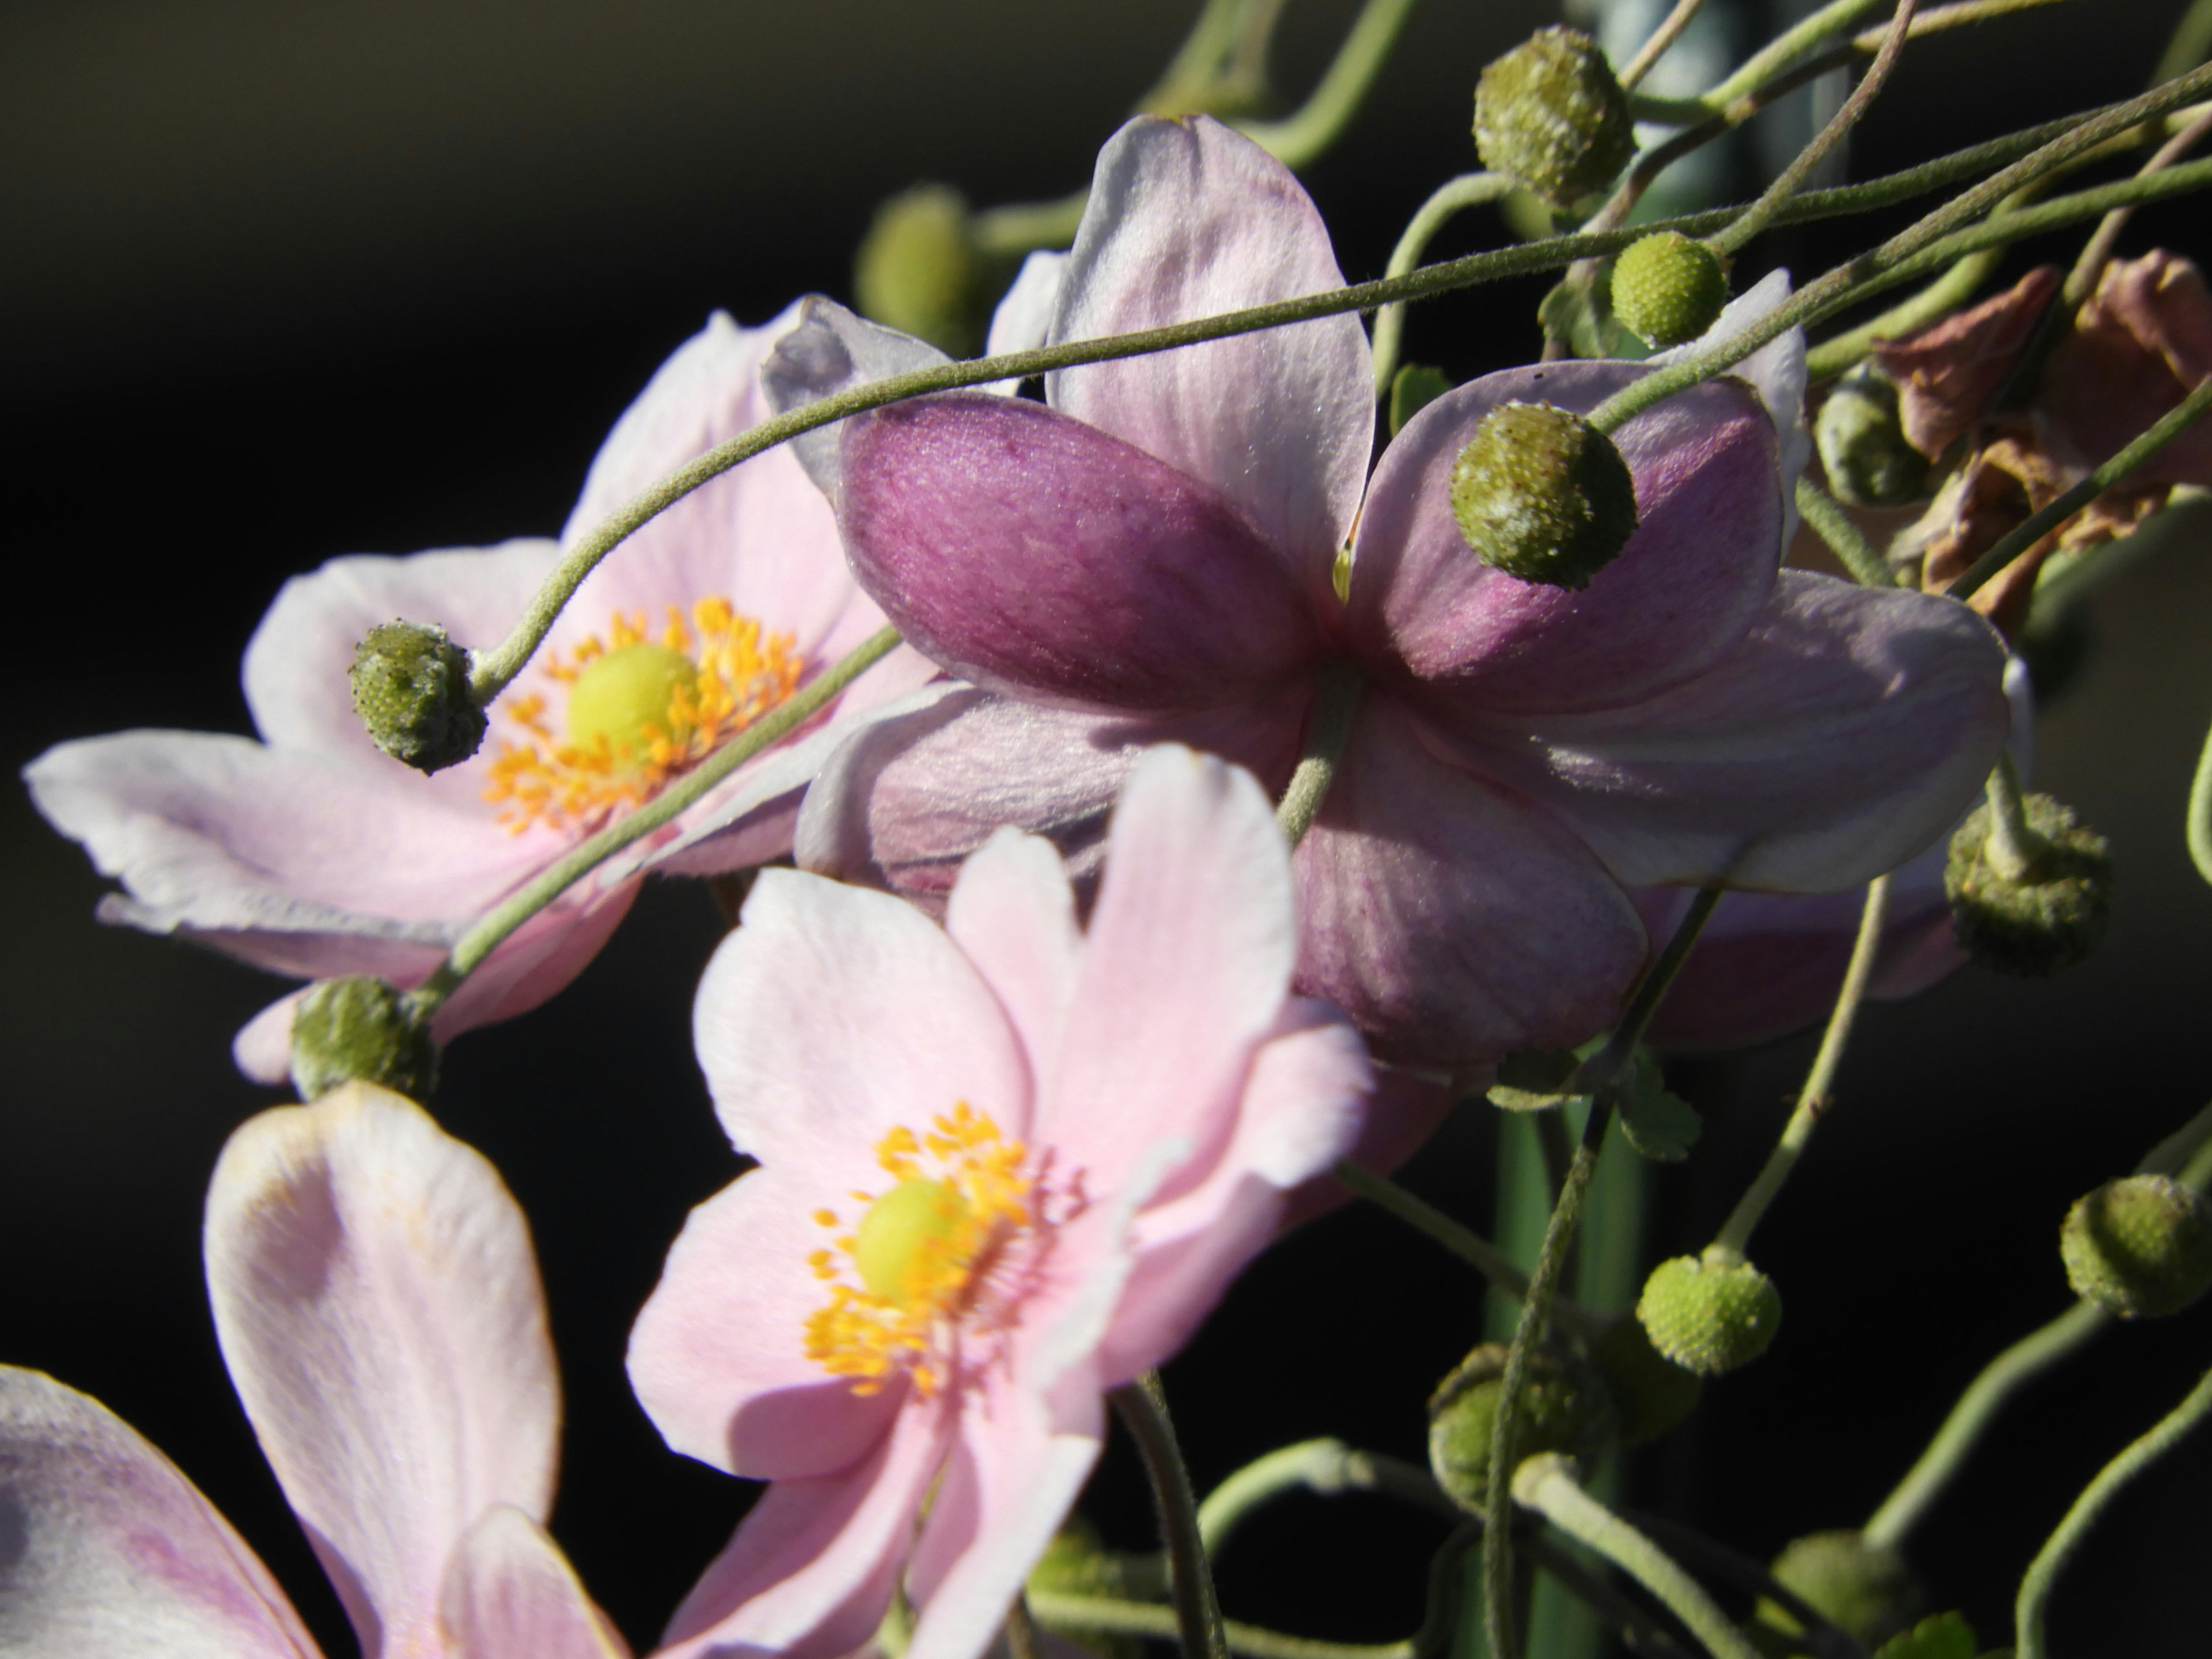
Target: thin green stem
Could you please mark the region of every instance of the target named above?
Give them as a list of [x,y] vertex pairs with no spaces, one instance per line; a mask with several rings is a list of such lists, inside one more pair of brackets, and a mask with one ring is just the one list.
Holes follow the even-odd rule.
[[1137,103],[1140,110],[1181,112],[1214,82],[1243,32],[1254,0],[1207,0],[1184,40],[1152,88]]
[[1968,299],[1998,266],[2003,256],[2002,250],[1990,250],[1962,258],[1923,290],[1867,322],[1811,347],[1807,353],[1808,381],[1816,384],[1838,376],[1861,360],[1878,340],[1901,337],[1949,313]]
[[[1147,1371],[1135,1381],[1112,1390],[1109,1397],[1139,1450],[1146,1468],[1159,1514],[1164,1547],[1168,1559],[1175,1627],[1186,1659],[1222,1659],[1227,1650],[1219,1607],[1198,1522],[1195,1500],[1157,1371]],[[1255,1654],[1255,1659],[1302,1659],[1302,1656],[1278,1650],[1276,1654]]]
[[2015,1650],[2017,1659],[2045,1659],[2045,1607],[2057,1577],[2113,1498],[2131,1481],[2176,1445],[2212,1412],[2212,1371],[2208,1371],[2178,1407],[2107,1464],[2081,1492],[2030,1565],[2022,1581],[2015,1603]]
[[2008,881],[2018,881],[2026,878],[2049,849],[2050,842],[2033,829],[2028,819],[2023,786],[2016,765],[2009,752],[2002,753],[1988,780],[1984,789],[1990,810],[1986,849],[1992,866]]
[[1356,717],[1365,684],[1364,678],[1349,659],[1340,659],[1326,665],[1319,675],[1314,704],[1297,762],[1277,810],[1278,822],[1287,842],[1294,848],[1310,828],[1327,798]]
[[2136,1173],[2174,1176],[2185,1183],[2202,1189],[2212,1177],[2212,1105],[2208,1105],[2172,1135],[2163,1140],[2139,1163]]
[[[1628,1009],[1603,1048],[1582,1062],[1563,1092],[1602,1096],[1627,1063],[1723,893],[1724,888],[1719,884],[1699,890],[1660,957],[1638,985]],[[1590,1121],[1595,1122],[1600,1115],[1594,1109]]]
[[1465,1518],[1425,1469],[1395,1458],[1358,1450],[1334,1438],[1318,1438],[1277,1449],[1231,1474],[1200,1504],[1196,1519],[1207,1556],[1217,1554],[1238,1527],[1260,1508],[1295,1491],[1332,1496],[1344,1492],[1379,1492],[1403,1498],[1455,1522]]
[[1368,0],[1323,78],[1297,112],[1280,121],[1239,123],[1239,130],[1295,171],[1309,166],[1335,142],[1360,106],[1417,0]]
[[1857,933],[1834,1006],[1814,1059],[1783,1133],[1765,1166],[1719,1230],[1707,1255],[1719,1251],[1741,1261],[1756,1227],[1789,1178],[1819,1121],[1832,1103],[1831,1091],[1880,951],[1890,878],[1886,873],[1869,884]]
[[1842,562],[1853,579],[1863,585],[1881,587],[1894,586],[1893,571],[1887,562],[1837,502],[1808,476],[1801,475],[1795,487],[1795,499],[1801,514]]
[[[1515,186],[1505,174],[1484,172],[1461,175],[1441,185],[1414,213],[1395,246],[1386,267],[1386,276],[1400,276],[1416,268],[1436,234],[1459,211],[1500,200]],[[1375,384],[1377,399],[1389,396],[1401,347],[1406,307],[1402,301],[1382,306],[1376,311],[1373,333]]]
[[1706,113],[1717,113],[1791,68],[1827,42],[1888,6],[1891,0],[1831,0],[1831,3],[1815,11],[1784,32],[1695,101]]
[[2171,35],[2152,77],[2154,83],[2169,79],[2203,62],[2209,52],[2212,52],[2212,0],[2192,0]]
[[1618,76],[1619,83],[1625,91],[1632,91],[1684,32],[1703,6],[1705,0],[1675,0],[1675,4]]
[[1574,1480],[1569,1463],[1557,1455],[1548,1453],[1530,1458],[1516,1470],[1510,1483],[1514,1499],[1546,1517],[1560,1530],[1613,1563],[1650,1592],[1718,1659],[1759,1659],[1759,1654],[1701,1585],[1647,1536],[1595,1499]]
[[572,885],[617,852],[671,822],[727,778],[737,768],[805,724],[868,668],[899,646],[900,635],[887,626],[799,689],[792,697],[758,720],[651,800],[586,840],[468,928],[442,962],[410,996],[416,1010],[426,1018],[507,939]]
[[[2103,268],[2136,210],[2131,207],[2118,209],[2106,215],[2081,250],[2063,287],[2060,301],[2062,314],[2069,317],[2094,289]],[[2152,175],[2176,163],[2212,131],[2212,109],[2201,113],[2161,146],[2140,169],[2137,176]]]
[[[1031,1589],[1027,1597],[1032,1615],[1047,1628],[1136,1636],[1175,1642],[1183,1634],[1175,1611],[1168,1607],[1106,1597]],[[1224,1650],[1250,1659],[1417,1659],[1417,1644],[1411,1639],[1376,1644],[1342,1644],[1295,1636],[1235,1621],[1223,1624]]]

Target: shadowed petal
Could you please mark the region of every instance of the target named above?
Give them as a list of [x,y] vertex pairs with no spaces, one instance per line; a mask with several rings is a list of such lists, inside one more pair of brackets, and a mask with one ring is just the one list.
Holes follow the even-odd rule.
[[[779,413],[875,381],[950,362],[942,351],[916,338],[869,321],[822,295],[811,295],[799,302],[796,324],[781,333],[761,368],[761,381],[771,407]],[[842,495],[842,447],[844,422],[837,422],[799,434],[784,446],[797,458],[822,495],[835,507]]]
[[501,1504],[491,1508],[468,1532],[449,1565],[441,1595],[441,1622],[453,1659],[628,1659],[630,1650],[613,1626],[589,1598],[568,1562],[538,1523],[518,1509]]
[[[1062,252],[1039,250],[1028,253],[1014,281],[994,309],[987,339],[986,356],[995,356],[1044,346],[1059,298],[1069,256]],[[1008,396],[1018,391],[1018,380],[994,382],[988,389]]]

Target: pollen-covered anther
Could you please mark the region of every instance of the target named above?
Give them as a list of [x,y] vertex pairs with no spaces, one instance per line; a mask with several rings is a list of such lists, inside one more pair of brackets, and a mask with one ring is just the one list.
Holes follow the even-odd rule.
[[[792,696],[806,669],[789,635],[767,635],[759,622],[737,613],[726,598],[708,598],[693,605],[689,619],[673,606],[658,638],[648,636],[645,615],[616,616],[605,638],[594,635],[543,668],[553,688],[511,697],[502,708],[523,740],[501,742],[484,796],[503,808],[500,818],[518,833],[538,822],[557,830],[597,829],[619,811],[641,805],[714,750]],[[563,699],[562,726],[557,735],[551,716],[551,697]]]

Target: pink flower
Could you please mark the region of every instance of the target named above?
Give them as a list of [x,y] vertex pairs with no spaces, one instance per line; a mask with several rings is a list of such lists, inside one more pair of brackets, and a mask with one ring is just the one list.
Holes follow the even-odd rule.
[[[553,1499],[560,1393],[533,1255],[522,1214],[490,1165],[402,1097],[355,1084],[310,1106],[267,1111],[240,1127],[224,1151],[208,1197],[204,1244],[210,1292],[225,1359],[265,1453],[354,1623],[366,1659],[624,1659],[628,1650],[542,1527]],[[21,1659],[89,1659],[125,1654],[308,1658],[318,1652],[281,1589],[246,1546],[175,1467],[100,1404],[35,1371],[0,1367],[0,1514],[14,1522],[7,1572],[0,1573],[0,1641]]]
[[[600,449],[563,537],[397,557],[347,556],[286,584],[252,640],[243,665],[246,696],[262,740],[213,733],[137,730],[57,746],[25,770],[40,811],[126,888],[101,904],[102,919],[192,939],[278,973],[311,977],[378,974],[404,986],[422,980],[471,921],[881,626],[881,613],[851,582],[827,507],[790,455],[773,451],[726,474],[650,522],[588,577],[533,661],[491,709],[491,732],[472,760],[426,778],[375,750],[351,705],[347,672],[362,636],[395,617],[444,625],[461,644],[486,648],[503,639],[567,545],[674,467],[768,416],[756,375],[759,358],[791,319],[748,331],[719,313],[663,366]],[[535,1007],[572,980],[623,916],[647,869],[698,874],[752,865],[787,852],[799,791],[860,710],[881,706],[928,678],[928,665],[902,650],[846,693],[836,720],[759,757],[659,836],[579,886],[511,938],[439,1012],[439,1038]],[[623,663],[686,672],[647,686],[659,746],[634,732],[580,734],[569,699],[593,664],[637,640]],[[240,1067],[265,1082],[286,1075],[292,996],[240,1034]],[[641,708],[635,685],[613,699],[621,711]],[[678,680],[690,707],[676,718]]]
[[1006,830],[969,860],[950,892],[944,929],[899,900],[793,872],[765,872],[702,983],[696,1018],[699,1053],[727,1133],[762,1165],[692,1213],[633,1335],[629,1369],[640,1398],[672,1448],[737,1474],[774,1481],[678,1613],[666,1637],[678,1654],[766,1650],[802,1659],[849,1654],[870,1640],[900,1583],[919,1613],[908,1659],[972,1659],[984,1650],[1099,1455],[1103,1395],[1170,1355],[1278,1224],[1291,1190],[1325,1170],[1353,1141],[1370,1077],[1358,1037],[1333,1011],[1285,996],[1296,948],[1288,857],[1254,780],[1216,761],[1171,747],[1150,752],[1130,772],[1087,936],[1060,860],[1047,842]]
[[[1646,957],[1646,935],[1625,886],[1713,883],[1791,891],[1847,889],[1917,853],[1958,814],[1987,772],[2005,727],[1995,634],[1955,604],[1778,568],[1801,449],[1802,341],[1787,336],[1726,378],[1668,399],[1615,434],[1636,479],[1641,530],[1583,592],[1528,585],[1478,563],[1449,511],[1449,471],[1485,414],[1516,398],[1588,410],[1646,370],[1626,363],[1570,362],[1488,375],[1430,404],[1366,475],[1373,421],[1370,354],[1358,320],[1344,316],[1047,376],[1045,404],[948,393],[853,417],[800,452],[831,496],[859,579],[920,650],[975,686],[851,739],[809,793],[798,836],[802,863],[927,900],[998,823],[1043,829],[1079,857],[1097,848],[1105,807],[1140,745],[1170,737],[1226,754],[1279,790],[1297,757],[1321,674],[1348,661],[1367,686],[1332,793],[1296,857],[1303,915],[1297,988],[1345,1007],[1384,1057],[1469,1074],[1510,1049],[1569,1045],[1608,1023]],[[1316,209],[1285,169],[1227,128],[1205,118],[1133,121],[1107,146],[1047,331],[1055,342],[1138,328],[1336,287],[1342,280]],[[785,404],[865,376],[884,358],[836,308],[816,301],[764,372]],[[1347,605],[1332,592],[1332,567],[1357,521]],[[1730,329],[1772,296],[1752,294],[1718,326]]]

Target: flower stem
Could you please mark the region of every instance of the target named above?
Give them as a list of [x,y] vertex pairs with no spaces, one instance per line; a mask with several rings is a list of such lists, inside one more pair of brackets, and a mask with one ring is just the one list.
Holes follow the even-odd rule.
[[[1223,1659],[1229,1650],[1198,1519],[1194,1494],[1174,1431],[1158,1371],[1146,1371],[1133,1382],[1114,1389],[1109,1396],[1138,1448],[1146,1468],[1159,1514],[1164,1546],[1169,1562],[1174,1623],[1186,1659]],[[1255,1659],[1299,1659],[1310,1650],[1259,1653],[1248,1647]]]
[[1318,677],[1315,702],[1296,767],[1277,809],[1278,822],[1288,842],[1294,849],[1310,829],[1325,801],[1354,722],[1365,682],[1350,659],[1339,659],[1324,665]]
[[587,839],[472,925],[428,978],[409,995],[416,1011],[425,1017],[436,1010],[501,943],[586,875],[618,851],[673,820],[747,761],[806,722],[866,670],[900,644],[899,632],[887,626],[805,685],[787,701],[750,725],[655,798]]
[[[2136,210],[2130,207],[2117,209],[2106,216],[2082,249],[2067,278],[2061,295],[2062,313],[2069,317],[2094,289],[2102,269]],[[2212,109],[2202,112],[2160,147],[2139,171],[2138,177],[2155,173],[2176,163],[2212,131]]]
[[1319,158],[1337,139],[1357,111],[1417,0],[1367,0],[1332,64],[1304,105],[1293,114],[1276,122],[1239,122],[1237,129],[1293,170],[1301,170]]
[[1810,348],[1807,355],[1808,381],[1814,384],[1837,377],[1864,356],[1877,340],[1905,336],[1945,315],[1966,301],[2002,260],[2002,251],[1993,249],[1969,255],[1957,262],[1920,292],[1862,325]]
[[2008,751],[2001,754],[1986,783],[1986,795],[1991,811],[1986,847],[1992,867],[2009,882],[2027,878],[2050,848],[2050,842],[2033,829],[2027,817],[2023,788],[2016,765]]
[[1198,1506],[1197,1522],[1206,1555],[1217,1554],[1235,1530],[1261,1507],[1287,1493],[1302,1491],[1329,1495],[1348,1491],[1376,1491],[1399,1497],[1455,1522],[1465,1518],[1425,1468],[1388,1456],[1358,1450],[1334,1438],[1318,1438],[1277,1449],[1231,1474]]
[[1717,1659],[1759,1659],[1759,1654],[1704,1589],[1646,1535],[1590,1497],[1576,1481],[1565,1460],[1553,1453],[1530,1458],[1515,1472],[1511,1484],[1514,1499],[1540,1514],[1571,1537],[1614,1563],[1656,1596]]
[[1718,84],[1694,100],[1706,114],[1717,113],[1796,65],[1826,43],[1887,6],[1891,0],[1831,0],[1831,3],[1815,11],[1779,35]]
[[[1482,172],[1458,176],[1438,188],[1418,208],[1394,248],[1386,268],[1386,276],[1400,276],[1416,268],[1433,236],[1458,211],[1499,200],[1513,189],[1512,180],[1502,173]],[[1406,307],[1403,301],[1383,305],[1376,313],[1373,334],[1375,385],[1378,399],[1389,396],[1401,347]]]
[[2106,1465],[2081,1492],[2030,1565],[2022,1581],[2015,1604],[2015,1650],[2018,1659],[2045,1659],[2045,1609],[2056,1579],[2109,1504],[2125,1486],[2169,1450],[2212,1412],[2212,1371],[2208,1371],[2177,1408]]
[[1624,91],[1631,91],[1637,86],[1684,32],[1703,6],[1705,0],[1676,0],[1673,9],[1640,46],[1627,65],[1620,71],[1617,80]]
[[1818,1122],[1832,1103],[1830,1092],[1879,952],[1890,878],[1886,873],[1868,884],[1859,927],[1834,1006],[1814,1059],[1780,1139],[1762,1170],[1717,1234],[1711,1248],[1741,1260],[1755,1228],[1787,1181]]
[[1852,578],[1863,586],[1883,587],[1894,586],[1893,572],[1885,559],[1836,501],[1808,476],[1801,474],[1795,487],[1795,497],[1800,514],[1844,563]]
[[[1680,971],[1725,890],[1718,884],[1699,890],[1661,956],[1639,984],[1628,1009],[1603,1048],[1582,1062],[1561,1092],[1601,1096],[1626,1066],[1672,982]],[[1595,1122],[1599,1114],[1594,1110],[1590,1121]]]

